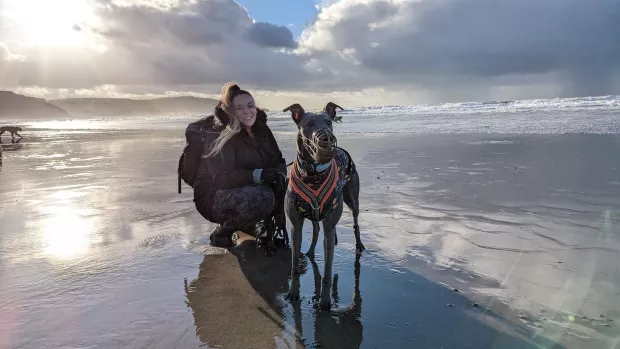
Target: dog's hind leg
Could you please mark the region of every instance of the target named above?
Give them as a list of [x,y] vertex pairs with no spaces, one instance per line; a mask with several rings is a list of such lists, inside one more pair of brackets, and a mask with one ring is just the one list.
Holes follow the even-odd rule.
[[349,208],[351,210],[354,222],[354,232],[356,240],[356,253],[360,255],[365,248],[361,240],[360,234],[360,230],[358,222],[359,212],[359,190],[360,186],[359,179],[359,175],[355,171],[351,177],[349,181],[343,189],[343,199],[345,203]]

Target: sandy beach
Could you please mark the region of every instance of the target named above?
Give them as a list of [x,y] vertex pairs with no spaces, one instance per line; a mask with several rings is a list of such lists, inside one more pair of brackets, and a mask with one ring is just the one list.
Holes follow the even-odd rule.
[[[339,144],[349,150],[357,164],[362,183],[360,224],[367,251],[356,261],[351,216],[346,208],[338,227],[339,240],[334,261],[334,312],[318,312],[313,305],[318,277],[323,271],[322,243],[318,243],[316,261],[303,260],[302,301],[293,304],[283,298],[288,289],[290,251],[284,249],[269,259],[247,238],[230,251],[209,247],[202,242],[213,228],[194,209],[190,187],[184,186],[182,195],[176,192],[176,164],[184,142],[182,132],[161,130],[123,131],[24,132],[25,137],[18,145],[3,137],[3,159],[0,175],[0,348],[485,348],[619,348],[620,276],[617,266],[620,261],[620,138],[616,135],[475,135],[339,134]],[[287,161],[294,156],[293,133],[284,130],[275,132]],[[308,248],[311,226],[306,223],[302,252]]]

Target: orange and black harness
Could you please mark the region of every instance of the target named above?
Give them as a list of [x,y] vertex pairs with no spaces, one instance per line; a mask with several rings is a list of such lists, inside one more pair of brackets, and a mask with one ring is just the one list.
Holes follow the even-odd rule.
[[331,212],[338,204],[339,197],[343,187],[348,182],[351,171],[352,171],[349,154],[341,148],[338,148],[334,157],[331,161],[330,167],[324,172],[309,174],[307,170],[308,165],[298,157],[293,163],[290,170],[289,191],[294,199],[295,205],[299,213],[305,218],[314,221],[320,221],[330,214]]

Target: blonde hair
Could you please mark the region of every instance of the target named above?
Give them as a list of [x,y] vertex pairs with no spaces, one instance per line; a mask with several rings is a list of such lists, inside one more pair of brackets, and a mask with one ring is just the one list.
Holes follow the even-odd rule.
[[233,100],[236,96],[246,94],[250,95],[250,93],[241,89],[235,82],[230,82],[225,84],[220,95],[219,104],[221,108],[229,117],[229,122],[225,129],[220,134],[216,140],[212,144],[212,149],[206,156],[211,156],[215,154],[220,153],[229,140],[231,139],[241,131],[241,124],[234,111]]

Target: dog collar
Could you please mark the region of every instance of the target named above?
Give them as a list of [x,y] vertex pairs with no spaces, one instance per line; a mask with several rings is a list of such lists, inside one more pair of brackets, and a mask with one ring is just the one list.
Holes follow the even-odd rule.
[[326,170],[331,167],[332,161],[329,162],[325,164],[315,164],[315,166],[314,167],[316,172],[322,172]]
[[300,170],[302,177],[305,177],[308,173],[315,172],[320,173],[330,168],[333,161],[331,161],[325,164],[316,163],[312,164],[304,160],[298,155],[296,159],[297,165],[299,170]]

